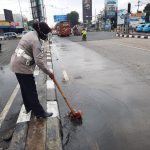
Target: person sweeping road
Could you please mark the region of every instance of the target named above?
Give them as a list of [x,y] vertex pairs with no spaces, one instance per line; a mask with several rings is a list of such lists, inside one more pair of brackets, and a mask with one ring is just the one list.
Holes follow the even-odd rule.
[[26,111],[27,113],[31,111],[32,111],[34,115],[38,118],[40,117],[44,118],[49,117],[53,115],[53,113],[49,113],[45,111],[39,101],[34,78],[33,73],[36,65],[46,74],[53,80],[54,76],[52,72],[48,69],[45,59],[45,55],[41,48],[40,38],[42,40],[47,40],[48,36],[48,33],[52,31],[51,30],[49,26],[44,22],[34,22],[33,27],[34,31],[30,31],[23,36],[19,42],[17,47],[14,53],[11,58],[11,62],[10,63],[11,69],[15,74],[20,85],[21,92]]

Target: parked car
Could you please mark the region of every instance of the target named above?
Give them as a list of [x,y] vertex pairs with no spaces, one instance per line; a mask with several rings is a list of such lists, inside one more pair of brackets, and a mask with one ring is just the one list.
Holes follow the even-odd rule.
[[13,39],[17,38],[17,34],[14,32],[7,32],[5,34],[4,32],[4,37],[5,41],[7,39]]
[[146,24],[139,24],[136,28],[137,33],[138,32],[142,32],[145,25]]
[[25,30],[27,31],[22,31],[22,33],[20,34],[18,34],[18,38],[21,39],[23,35],[24,35],[30,31]]
[[143,31],[144,32],[150,32],[150,23],[148,23],[144,26]]
[[0,35],[0,40],[4,40],[4,36],[2,35]]
[[56,30],[52,30],[52,35],[57,35],[57,31]]
[[30,31],[25,30],[27,31],[23,31],[22,34],[23,35],[24,35]]

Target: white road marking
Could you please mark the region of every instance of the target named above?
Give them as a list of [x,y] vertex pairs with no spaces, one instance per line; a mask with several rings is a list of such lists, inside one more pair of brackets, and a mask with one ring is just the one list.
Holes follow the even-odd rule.
[[129,35],[129,37],[132,37],[132,35]]
[[34,70],[34,76],[40,75],[39,74],[39,70]]
[[4,120],[13,102],[18,92],[20,87],[18,83],[16,87],[17,88],[15,88],[10,97],[5,107],[1,113],[0,116],[0,128],[2,124],[2,123]]
[[23,104],[22,107],[20,111],[19,118],[18,116],[17,123],[18,123],[30,121],[31,115],[31,110],[27,115],[25,108]]
[[47,89],[55,89],[54,82],[50,79],[49,80],[48,79],[46,83],[47,85]]
[[140,37],[144,39],[144,36],[142,36]]
[[47,59],[51,59],[51,57],[47,57]]
[[150,39],[150,36],[148,36],[148,39]]
[[47,112],[52,112],[53,113],[52,117],[59,117],[58,105],[56,101],[48,101],[47,104]]
[[49,53],[47,53],[47,56],[51,56],[51,54]]
[[39,74],[39,67],[36,65],[34,72],[34,76],[40,75]]
[[69,81],[69,78],[66,71],[64,69],[63,71],[63,81]]
[[138,38],[137,34],[136,36],[135,34],[135,38]]
[[130,46],[123,44],[115,43],[119,45],[128,47],[137,49],[146,51],[150,51],[149,49],[145,49],[137,47],[131,46]]
[[53,69],[51,69],[50,70],[53,74]]
[[48,63],[46,64],[51,66],[52,64],[52,62],[46,62]]

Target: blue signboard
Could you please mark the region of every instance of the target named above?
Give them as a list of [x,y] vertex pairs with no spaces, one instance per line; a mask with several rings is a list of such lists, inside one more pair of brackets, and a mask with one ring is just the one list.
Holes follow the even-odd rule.
[[54,15],[54,22],[67,21],[67,15]]

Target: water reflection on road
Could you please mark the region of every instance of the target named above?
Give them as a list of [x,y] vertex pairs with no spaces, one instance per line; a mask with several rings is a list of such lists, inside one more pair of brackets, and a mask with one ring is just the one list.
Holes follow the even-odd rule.
[[17,81],[13,72],[10,70],[9,65],[5,65],[7,66],[0,66],[0,112],[2,111],[9,98],[17,83]]
[[[62,39],[61,39],[56,42],[57,47],[54,46],[53,55],[54,68],[58,79],[67,97],[70,101],[74,109],[78,110],[79,108],[83,113],[83,119],[82,123],[74,123],[67,118],[68,109],[60,93],[57,90],[57,97],[59,102],[59,106],[62,124],[63,136],[63,144],[65,150],[147,150],[150,146],[148,139],[150,135],[149,131],[150,121],[149,112],[150,114],[150,103],[149,99],[150,95],[150,87],[138,77],[138,74],[130,70],[125,66],[110,60],[106,57],[103,57],[92,49],[87,48],[78,44]],[[66,83],[62,82],[61,70],[63,70],[64,68],[67,72],[70,80]],[[120,47],[116,45],[109,45],[107,41],[103,41],[106,51],[107,51],[107,47],[113,49],[119,49]]]

